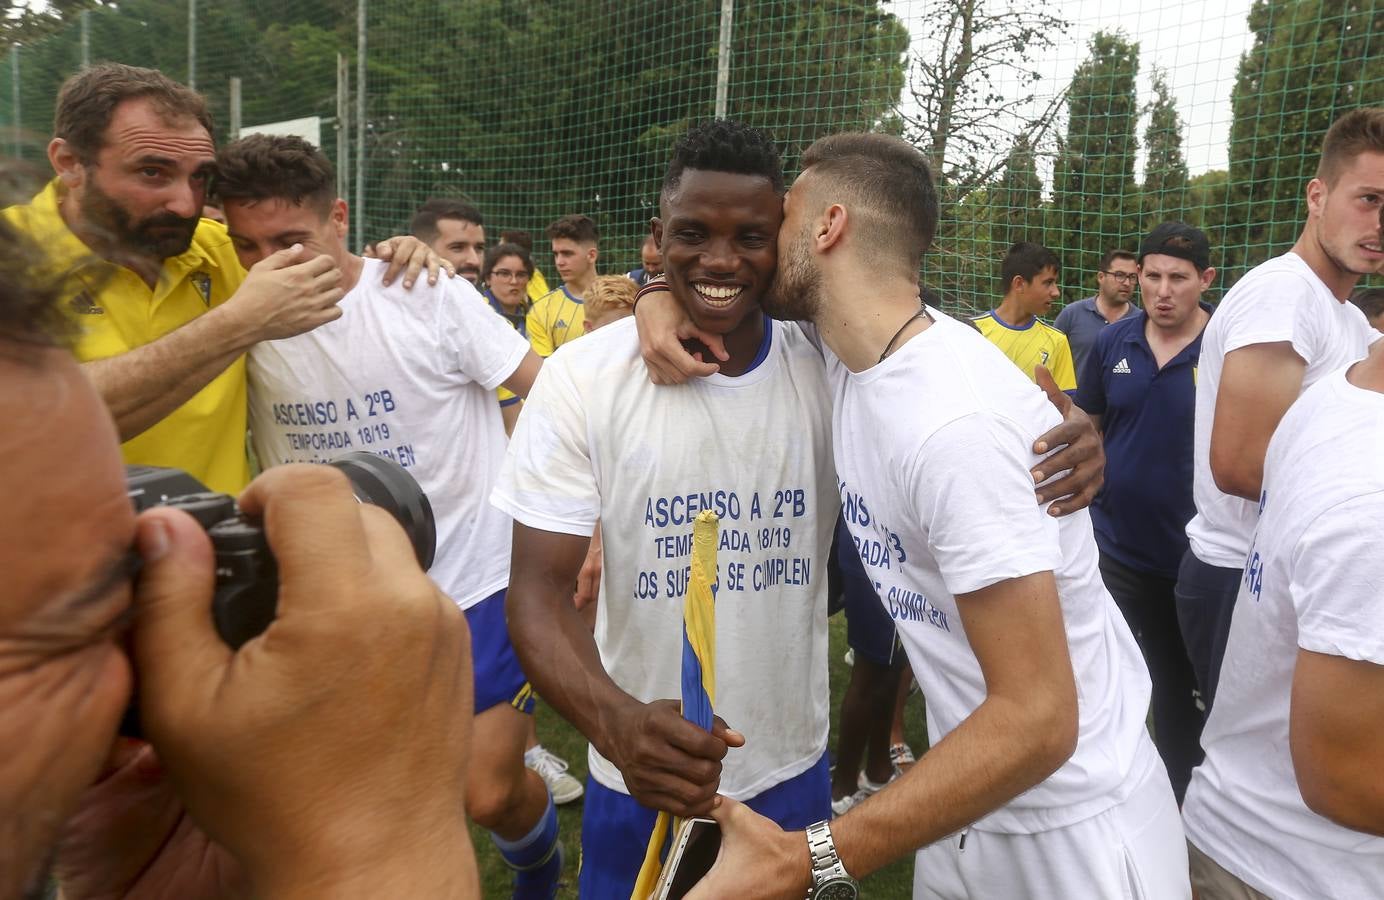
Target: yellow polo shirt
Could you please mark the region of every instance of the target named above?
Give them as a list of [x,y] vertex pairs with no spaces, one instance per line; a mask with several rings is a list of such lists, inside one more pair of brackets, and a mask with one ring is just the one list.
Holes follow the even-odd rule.
[[[164,260],[162,277],[153,289],[130,269],[101,260],[67,227],[58,210],[60,188],[56,178],[27,205],[10,207],[0,214],[49,252],[47,264],[71,285],[67,310],[79,327],[74,352],[82,362],[117,356],[161,338],[230,298],[245,276],[223,225],[203,218],[186,253]],[[249,481],[250,473],[246,452],[246,389],[245,360],[243,355],[168,417],[121,445],[126,463],[181,468],[215,491],[237,494]]]
[[1031,380],[1035,380],[1034,367],[1041,364],[1047,367],[1059,389],[1066,391],[1075,390],[1077,382],[1073,359],[1067,336],[1057,329],[1036,318],[1023,328],[1017,328],[1003,321],[992,311],[972,319],[984,336],[1001,349],[1024,373]]

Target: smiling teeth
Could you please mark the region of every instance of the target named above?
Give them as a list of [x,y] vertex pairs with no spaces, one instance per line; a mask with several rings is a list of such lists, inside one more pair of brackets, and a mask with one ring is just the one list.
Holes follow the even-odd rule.
[[726,300],[732,298],[740,293],[741,288],[737,286],[721,286],[702,284],[697,285],[697,291],[709,299]]

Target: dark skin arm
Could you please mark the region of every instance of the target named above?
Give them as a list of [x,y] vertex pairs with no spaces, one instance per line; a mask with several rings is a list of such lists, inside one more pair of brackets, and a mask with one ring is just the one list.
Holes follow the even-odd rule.
[[505,606],[510,636],[526,674],[543,699],[586,736],[593,746],[620,769],[631,795],[642,804],[683,817],[706,814],[711,808],[719,785],[721,762],[729,747],[742,746],[744,739],[718,719],[712,734],[681,718],[679,701],[670,699],[644,703],[622,690],[605,671],[592,633],[572,602],[573,587],[587,554],[588,538],[539,530],[515,522],[513,533],[513,567]]
[[[1049,515],[1066,516],[1089,506],[1102,486],[1105,460],[1101,439],[1090,419],[1056,384],[1046,367],[1038,366],[1035,372],[1037,382],[1063,417],[1063,423],[1038,437],[1031,448],[1036,455],[1050,454],[1031,470],[1039,503],[1048,505]],[[702,361],[703,353],[689,353],[684,341],[700,341],[712,355],[724,361],[728,358],[720,336],[697,329],[674,296],[667,291],[641,295],[635,313],[643,358],[651,380],[657,384],[678,384],[719,371],[719,366]],[[1048,477],[1060,473],[1061,477],[1043,485]]]

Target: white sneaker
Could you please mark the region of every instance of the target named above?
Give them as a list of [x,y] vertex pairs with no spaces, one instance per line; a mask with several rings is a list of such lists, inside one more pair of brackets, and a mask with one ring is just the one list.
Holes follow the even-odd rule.
[[902,742],[891,745],[889,753],[891,762],[896,773],[901,773],[916,762],[916,758],[908,744]]
[[848,647],[848,648],[843,657],[844,663],[848,666],[853,666],[854,662],[854,649]]
[[831,803],[833,817],[841,816],[870,796],[872,792],[861,789],[838,800],[833,800]]
[[574,777],[566,773],[570,765],[540,745],[526,751],[524,755],[525,765],[541,776],[551,793],[555,804],[562,805],[580,798],[584,792],[582,784]]
[[876,783],[869,779],[864,771],[861,771],[858,776],[857,785],[859,792],[863,792],[867,796],[876,793],[881,790],[894,780],[899,777],[900,773],[896,770],[891,773],[890,778],[881,783]]

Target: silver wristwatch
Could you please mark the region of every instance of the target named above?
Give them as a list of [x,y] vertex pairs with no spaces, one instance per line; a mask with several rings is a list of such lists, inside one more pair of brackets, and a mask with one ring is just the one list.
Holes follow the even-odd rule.
[[809,826],[805,831],[812,865],[813,884],[807,900],[857,900],[859,893],[858,884],[846,871],[838,856],[831,834],[828,819]]

